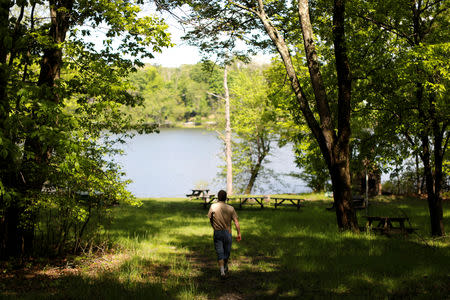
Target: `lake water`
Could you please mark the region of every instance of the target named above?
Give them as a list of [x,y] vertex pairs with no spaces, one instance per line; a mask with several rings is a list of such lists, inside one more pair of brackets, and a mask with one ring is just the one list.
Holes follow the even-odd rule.
[[[136,197],[183,197],[194,188],[207,185],[213,194],[221,189],[225,189],[225,179],[219,176],[220,166],[226,164],[221,158],[224,145],[215,132],[199,129],[162,129],[159,134],[137,135],[124,146],[125,155],[117,159],[127,173],[127,177],[134,182],[129,185],[129,189]],[[279,176],[272,176],[267,180],[257,180],[252,194],[299,193],[309,191],[305,184],[299,179],[284,175],[293,172],[299,173],[299,169],[295,165],[291,145],[281,148],[275,147],[268,166]]]

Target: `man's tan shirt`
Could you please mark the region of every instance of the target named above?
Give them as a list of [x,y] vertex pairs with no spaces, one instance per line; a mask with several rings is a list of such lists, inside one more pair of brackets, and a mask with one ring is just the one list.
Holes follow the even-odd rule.
[[237,215],[235,210],[232,206],[227,204],[222,201],[212,204],[210,208],[207,216],[211,219],[212,214],[214,213],[213,221],[212,226],[214,230],[227,230],[231,232],[231,220],[237,220]]

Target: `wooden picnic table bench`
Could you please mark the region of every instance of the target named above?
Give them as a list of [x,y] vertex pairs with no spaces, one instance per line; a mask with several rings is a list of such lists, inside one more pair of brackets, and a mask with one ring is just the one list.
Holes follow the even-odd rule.
[[[410,220],[408,217],[400,217],[378,216],[363,216],[367,219],[366,226],[366,230],[371,231],[378,232],[386,234],[395,233],[400,233],[405,235],[409,233],[413,233],[418,228],[405,227],[405,222]],[[378,222],[375,227],[372,225],[374,222]],[[399,226],[394,226],[396,224]]]
[[301,204],[301,201],[305,201],[305,199],[297,199],[285,197],[272,197],[270,198],[275,200],[275,205],[274,203],[275,209],[279,206],[284,205],[285,205],[284,202],[290,202],[290,204],[288,203],[286,204],[296,206],[298,211],[300,208],[301,207],[305,205]]
[[[360,196],[353,196],[352,198],[353,208],[356,209],[362,209],[366,208],[366,203],[364,198]],[[332,206],[325,209],[330,210],[335,210],[335,204],[333,200]]]

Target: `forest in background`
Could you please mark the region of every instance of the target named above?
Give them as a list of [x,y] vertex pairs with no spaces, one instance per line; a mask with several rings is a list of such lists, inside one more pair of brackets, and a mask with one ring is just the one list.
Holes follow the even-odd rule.
[[177,68],[170,68],[152,65],[147,65],[130,75],[129,80],[136,89],[135,91],[143,98],[143,106],[134,108],[126,107],[126,112],[130,114],[135,122],[141,118],[151,124],[157,124],[162,127],[172,127],[183,126],[184,123],[191,122],[198,125],[206,125],[210,122],[216,122],[216,114],[222,107],[220,99],[216,96],[222,92],[222,73],[219,66],[208,69],[200,63],[195,65],[183,65]]

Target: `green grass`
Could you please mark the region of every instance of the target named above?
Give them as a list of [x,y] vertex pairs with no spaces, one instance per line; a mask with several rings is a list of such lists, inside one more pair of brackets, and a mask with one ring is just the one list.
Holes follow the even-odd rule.
[[[379,198],[370,205],[368,211],[358,211],[360,225],[365,225],[363,215],[409,216],[412,226],[419,228],[418,235],[388,237],[371,234],[340,233],[337,229],[335,213],[324,208],[331,206],[331,200],[322,201],[314,194],[299,212],[294,207],[269,208],[261,209],[256,206],[245,207],[238,212],[242,230],[242,243],[233,243],[230,278],[223,282],[219,279],[212,242],[212,229],[199,201],[188,201],[184,199],[144,199],[142,208],[120,206],[115,210],[116,220],[107,229],[109,236],[119,247],[115,254],[109,256],[109,262],[99,263],[100,259],[88,259],[77,264],[78,274],[60,276],[51,286],[29,292],[9,294],[26,298],[44,298],[55,295],[59,298],[84,299],[216,299],[222,297],[229,299],[256,299],[336,298],[375,299],[400,298],[447,299],[450,294],[450,241],[448,237],[434,240],[429,238],[429,221],[426,200],[411,199]],[[449,203],[445,202],[445,227],[449,230]],[[101,266],[93,267],[97,263]]]

